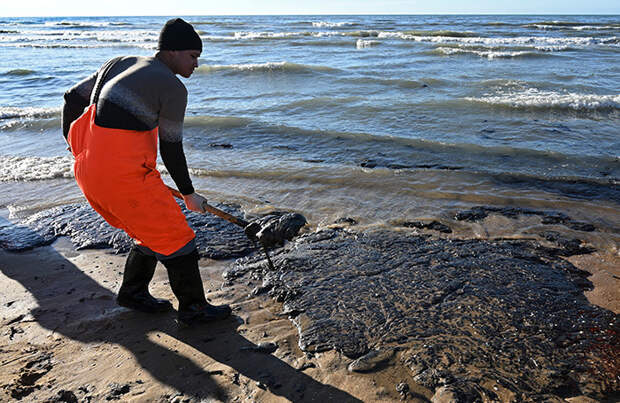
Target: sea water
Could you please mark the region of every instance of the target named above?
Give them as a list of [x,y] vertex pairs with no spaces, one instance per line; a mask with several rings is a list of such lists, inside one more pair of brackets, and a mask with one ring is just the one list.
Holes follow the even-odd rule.
[[[184,146],[195,187],[212,201],[238,202],[249,213],[281,208],[301,212],[318,228],[346,216],[368,226],[388,226],[397,219],[436,218],[450,219],[455,211],[477,205],[510,206],[559,211],[594,224],[607,245],[617,250],[620,190],[620,16],[187,16],[205,44],[197,69],[189,79],[181,78],[189,93],[184,130]],[[158,32],[168,17],[0,18],[0,211],[11,221],[35,211],[84,199],[72,178],[72,157],[66,149],[60,126],[64,92],[113,57],[125,55],[151,56],[156,52]],[[160,164],[166,182],[173,183]]]

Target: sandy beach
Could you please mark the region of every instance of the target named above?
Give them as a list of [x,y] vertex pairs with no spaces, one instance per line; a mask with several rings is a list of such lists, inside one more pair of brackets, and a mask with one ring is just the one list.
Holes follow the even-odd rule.
[[[273,268],[240,228],[209,214],[201,215],[183,210],[196,235],[204,288],[213,304],[231,304],[232,318],[191,329],[177,328],[174,312],[148,316],[118,306],[115,301],[131,239],[108,225],[89,207],[74,179],[73,164],[61,131],[64,93],[117,55],[153,57],[166,16],[2,17],[0,25],[0,235],[0,402],[433,402],[620,402],[620,141],[619,15],[337,15],[208,15],[188,17],[205,45],[194,74],[183,82],[189,96],[183,124],[183,148],[193,187],[216,207],[249,221],[277,211],[303,214],[309,225],[286,243],[270,249]],[[149,290],[177,306],[164,266],[159,264]],[[157,168],[170,186],[175,182],[162,162]]]
[[[0,251],[0,286],[3,290],[0,312],[2,323],[0,401],[97,402],[115,400],[133,402],[218,402],[350,401],[381,402],[405,401],[418,402],[463,402],[450,394],[442,394],[418,383],[398,352],[368,371],[354,372],[347,369],[353,360],[334,350],[314,353],[300,351],[298,330],[283,310],[283,305],[266,294],[257,293],[256,288],[262,282],[246,277],[228,282],[221,276],[234,260],[200,260],[204,286],[211,303],[230,303],[234,310],[232,319],[191,329],[178,329],[172,313],[151,315],[134,312],[116,305],[115,293],[120,284],[125,256],[106,250],[76,251],[68,239],[61,238],[51,245],[17,253]],[[620,272],[617,256],[604,256],[597,252],[568,258],[574,265],[589,272],[594,289],[585,293],[590,302],[617,314],[620,310],[620,300],[617,289]],[[150,289],[154,295],[175,301],[168,284],[165,270],[159,264]],[[591,402],[597,400],[584,396],[565,399],[571,402]],[[518,401],[518,396],[498,394],[500,401]]]

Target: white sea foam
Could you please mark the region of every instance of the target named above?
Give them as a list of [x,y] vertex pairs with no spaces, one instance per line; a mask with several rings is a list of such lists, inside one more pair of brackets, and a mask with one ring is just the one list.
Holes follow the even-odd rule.
[[419,42],[440,43],[452,43],[474,45],[497,46],[565,46],[583,47],[597,45],[616,45],[620,44],[620,39],[616,36],[604,38],[584,37],[573,37],[569,38],[563,37],[456,37],[434,36],[426,36],[412,35],[400,32],[379,32],[378,38],[393,38]]
[[325,32],[326,31],[318,32],[305,31],[285,32],[270,32],[248,31],[239,31],[230,36],[216,36],[218,35],[210,36],[201,36],[205,39],[214,41],[247,40],[294,39],[302,38],[315,37],[319,38],[323,37],[344,36],[361,36],[354,33],[333,31]]
[[572,49],[570,46],[566,45],[550,45],[546,46],[535,46],[534,49],[545,52],[558,52]]
[[157,48],[157,43],[143,43],[121,44],[113,42],[106,43],[85,45],[68,43],[58,44],[50,44],[28,43],[8,44],[0,43],[0,47],[29,48],[54,49],[91,49],[114,48],[140,48],[152,50]]
[[435,51],[445,55],[466,54],[471,54],[490,59],[490,60],[498,58],[513,58],[518,57],[536,56],[540,55],[531,51],[508,51],[486,50],[478,50],[463,48],[443,47],[439,47],[435,49]]
[[158,38],[158,33],[148,30],[127,30],[117,29],[103,31],[91,30],[69,31],[60,31],[28,30],[15,34],[0,35],[0,44],[18,47],[53,48],[63,47],[72,48],[88,48],[101,47],[98,42],[137,43],[156,43]]
[[359,49],[366,48],[378,45],[382,42],[374,40],[366,40],[358,39],[356,43],[356,48]]
[[269,62],[265,63],[240,64],[224,65],[201,65],[195,70],[200,73],[206,72],[227,71],[263,71],[284,70],[287,64],[293,66],[293,64],[285,62]]
[[91,32],[84,36],[89,38],[93,38],[99,41],[107,41],[130,42],[156,42],[158,39],[158,33],[150,30],[133,30],[129,31],[125,30],[115,30],[111,31],[107,31]]
[[266,32],[244,31],[238,31],[240,32],[235,32],[233,37],[238,40],[243,39],[247,40],[270,39],[279,39],[294,38],[312,36],[312,32]]
[[537,24],[530,24],[525,27],[534,28],[542,30],[575,30],[579,31],[588,30],[610,30],[619,29],[619,27],[609,26],[599,26],[585,25],[571,26],[559,25]]
[[547,91],[532,88],[519,91],[514,91],[500,92],[479,97],[468,97],[464,99],[468,101],[486,104],[512,107],[517,108],[551,108],[568,109],[586,111],[612,109],[616,110],[620,109],[620,94],[616,95],[602,95]]
[[0,120],[11,119],[31,119],[48,118],[60,115],[61,110],[60,107],[50,108],[24,107],[0,107]]
[[321,21],[319,22],[312,22],[312,26],[320,28],[330,28],[337,27],[350,26],[357,25],[356,23],[352,22],[327,22]]
[[325,66],[312,66],[293,63],[284,61],[280,62],[273,62],[250,64],[217,65],[202,65],[197,68],[195,72],[204,73],[208,73],[220,71],[247,72],[274,72],[276,71],[291,72],[322,71],[333,71],[337,69]]
[[72,167],[73,165],[73,157],[69,156],[55,157],[32,157],[10,156],[0,156],[0,181],[31,181],[61,178],[69,178],[73,177]]

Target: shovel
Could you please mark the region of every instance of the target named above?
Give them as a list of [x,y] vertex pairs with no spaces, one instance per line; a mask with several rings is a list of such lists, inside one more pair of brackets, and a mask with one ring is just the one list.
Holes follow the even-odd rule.
[[[258,240],[256,234],[261,230],[261,226],[256,223],[250,223],[208,204],[206,201],[201,205],[206,211],[238,226],[244,229],[245,234],[252,242],[256,242]],[[270,258],[266,245],[259,241],[267,258],[268,265],[271,270],[275,271],[275,268]],[[166,185],[172,194],[179,199],[183,200],[183,195],[178,190]]]

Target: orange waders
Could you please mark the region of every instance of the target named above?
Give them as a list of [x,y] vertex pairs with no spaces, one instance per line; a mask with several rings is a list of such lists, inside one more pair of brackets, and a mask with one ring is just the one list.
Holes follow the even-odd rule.
[[75,161],[74,168],[76,181],[90,204],[110,225],[123,230],[140,245],[144,246],[159,254],[170,255],[183,247],[195,237],[193,230],[189,227],[181,209],[163,182],[156,168],[158,128],[148,131],[135,131],[100,127],[95,124],[96,101],[75,121],[71,124],[68,139]]

